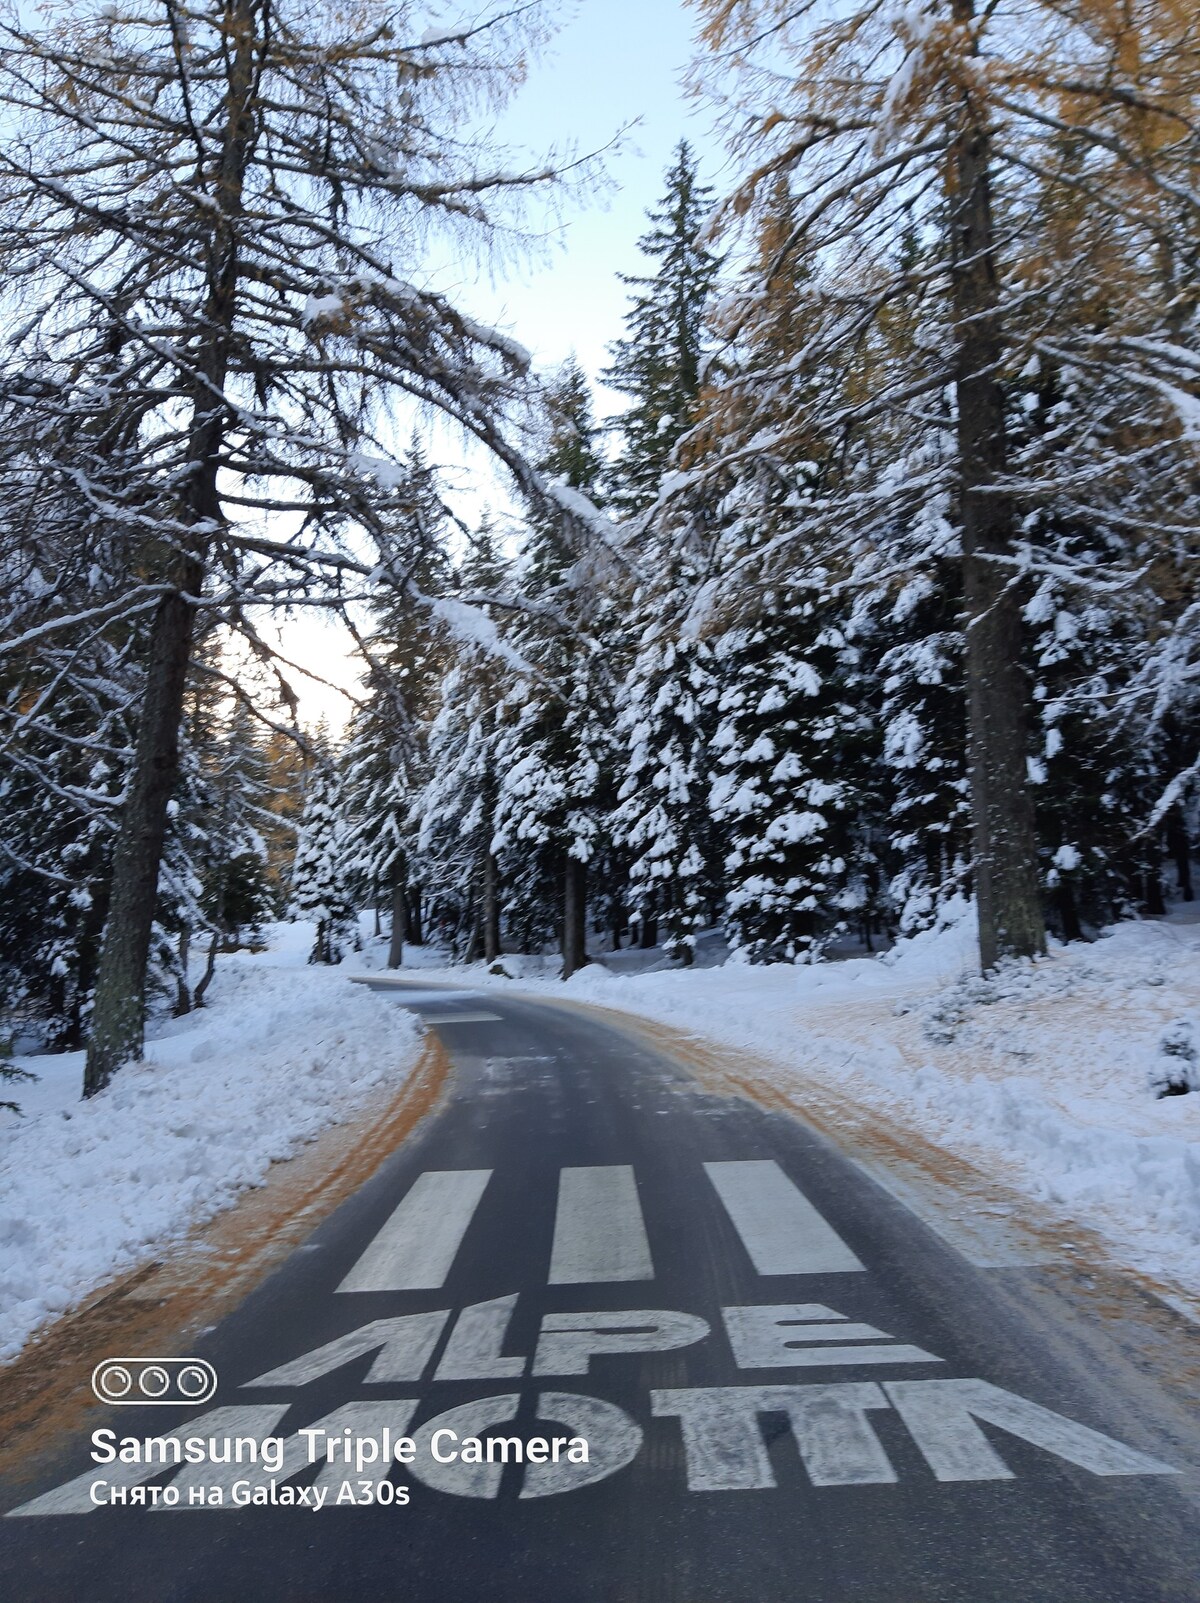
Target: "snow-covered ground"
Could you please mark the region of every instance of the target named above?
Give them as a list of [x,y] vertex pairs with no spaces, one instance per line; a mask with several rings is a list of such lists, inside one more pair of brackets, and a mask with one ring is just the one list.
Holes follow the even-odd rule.
[[306,966],[312,926],[300,923],[273,927],[268,951],[221,958],[205,1009],[152,1029],[145,1063],[120,1072],[105,1093],[81,1103],[82,1052],[15,1059],[40,1078],[0,1089],[22,1107],[22,1117],[0,1111],[0,1361],[13,1357],[36,1327],[70,1308],[114,1275],[129,1270],[232,1203],[243,1189],[260,1184],[272,1162],[288,1156],[327,1126],[350,1119],[372,1093],[391,1094],[401,1087],[419,1057],[420,1028],[411,1014],[349,980],[349,971]]
[[[775,1084],[802,1106],[804,1082],[818,1081],[897,1126],[908,1126],[1054,1211],[1104,1235],[1116,1259],[1165,1280],[1186,1298],[1200,1296],[1200,1065],[1187,1057],[1200,1052],[1200,923],[1178,917],[1120,924],[1094,943],[1058,947],[1041,963],[1016,965],[988,982],[978,978],[974,926],[968,915],[940,933],[919,936],[884,956],[804,967],[727,965],[699,970],[620,974],[593,964],[564,985],[553,978],[550,960],[504,957],[520,986],[637,1013],[766,1059]],[[1194,1094],[1158,1097],[1156,1091],[1168,1076],[1191,1076]],[[479,965],[469,970],[475,983],[506,986]],[[461,984],[465,971],[459,966],[444,975]]]

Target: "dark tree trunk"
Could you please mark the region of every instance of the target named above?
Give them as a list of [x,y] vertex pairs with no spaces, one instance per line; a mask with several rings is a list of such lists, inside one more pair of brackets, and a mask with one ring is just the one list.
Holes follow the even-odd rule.
[[1160,874],[1156,868],[1152,866],[1147,868],[1144,879],[1145,891],[1145,910],[1148,915],[1160,915],[1165,914],[1166,910]]
[[407,914],[407,931],[410,944],[421,947],[424,943],[422,912],[422,895],[419,887],[415,887],[408,893]]
[[563,879],[562,976],[565,980],[586,964],[586,866],[573,857],[567,857]]
[[1189,903],[1195,900],[1192,875],[1191,848],[1181,807],[1175,806],[1168,811],[1166,827],[1167,849],[1175,864],[1178,885],[1183,901]]
[[657,945],[657,919],[647,915],[640,920],[638,936],[638,948],[645,950],[653,948]]
[[179,974],[177,978],[177,994],[174,1012],[175,1016],[184,1016],[192,1010],[193,1001],[187,979],[190,945],[190,931],[186,928],[180,932],[178,948]]
[[1076,941],[1084,938],[1079,916],[1077,900],[1073,883],[1067,879],[1062,879],[1058,887],[1057,898],[1063,931],[1064,939],[1068,941]]
[[216,960],[222,939],[219,931],[214,931],[207,956],[205,971],[195,990],[194,997],[194,1005],[198,1008],[203,1007],[205,996],[215,972]]
[[391,929],[387,965],[390,970],[398,968],[402,965],[403,949],[407,931],[407,902],[406,891],[402,878],[394,882],[391,891]]
[[611,950],[615,952],[622,950],[622,944],[628,921],[627,911],[624,899],[618,889],[613,892],[610,912]]
[[501,956],[499,880],[497,858],[488,850],[484,855],[482,870],[482,888],[481,917],[483,952],[484,960],[489,964],[494,962]]
[[224,518],[217,477],[229,417],[225,391],[239,287],[238,238],[246,170],[254,145],[257,124],[252,89],[261,31],[252,0],[231,0],[227,39],[225,118],[214,188],[211,232],[201,245],[207,265],[207,296],[198,327],[203,331],[188,359],[192,388],[189,453],[195,471],[181,493],[181,520],[196,533],[191,548],[178,553],[167,573],[173,590],[162,598],[154,615],[134,758],[114,854],[109,909],[100,957],[83,1090],[85,1098],[102,1090],[119,1067],[142,1055],[145,995],[150,941],[168,807],[179,773],[179,737],[198,595],[204,583],[209,534]]
[[[168,807],[179,773],[179,734],[195,612],[194,604],[177,592],[163,598],[154,617],[135,755],[114,856],[109,905],[101,952],[84,1079],[84,1097],[102,1090],[120,1066],[140,1056],[143,1046],[143,1012],[150,943]],[[200,576],[197,564],[191,564],[193,587],[199,589]]]
[[[1003,347],[989,173],[989,141],[984,114],[969,92],[963,96],[960,127],[948,161],[953,293],[956,332],[957,439],[961,479],[971,802],[981,961],[986,972],[1005,956],[1032,956],[1045,952],[1045,932],[1037,870],[1034,814],[1027,776],[1026,687],[1020,664],[1020,612],[1010,567],[1002,560],[1013,553],[1014,515],[1010,498],[991,489],[1005,475],[1007,459],[1006,427],[1000,369]],[[954,0],[955,20],[968,25],[973,17],[973,0]]]

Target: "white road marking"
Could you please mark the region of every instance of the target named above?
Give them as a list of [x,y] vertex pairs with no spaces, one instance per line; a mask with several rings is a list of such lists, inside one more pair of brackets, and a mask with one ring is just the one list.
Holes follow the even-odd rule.
[[364,1379],[371,1384],[420,1381],[450,1313],[448,1309],[378,1320],[350,1332],[314,1350],[243,1383],[244,1387],[296,1387],[305,1385],[372,1351],[378,1350],[378,1356]]
[[[382,1446],[386,1429],[393,1443],[404,1436],[419,1405],[414,1397],[376,1402],[351,1402],[336,1410],[331,1415],[303,1428],[323,1430],[331,1440],[348,1428],[356,1440],[373,1439]],[[312,1483],[317,1488],[328,1488],[331,1497],[325,1507],[334,1506],[333,1500],[342,1483],[359,1472],[342,1458],[329,1458]],[[401,1478],[410,1466],[400,1466],[394,1456],[389,1460],[381,1458],[367,1468],[366,1477],[380,1481],[388,1478],[393,1470],[400,1468]]]
[[423,1014],[425,1022],[431,1025],[435,1025],[470,1023],[492,1021],[500,1022],[500,1015],[485,1011],[470,1012],[442,1013],[429,1011]]
[[421,1175],[338,1288],[339,1292],[398,1291],[441,1288],[445,1281],[493,1171],[483,1170],[427,1171]]
[[670,1310],[637,1310],[550,1314],[543,1317],[533,1370],[537,1376],[588,1374],[591,1356],[599,1354],[660,1352],[686,1346],[705,1338],[711,1329],[706,1321],[696,1316]]
[[[188,1464],[171,1483],[180,1491],[180,1501],[173,1506],[159,1505],[157,1511],[171,1512],[212,1508],[235,1511],[240,1507],[227,1496],[238,1481],[252,1489],[285,1482],[311,1467],[309,1440],[298,1433],[284,1439],[281,1466],[273,1471],[260,1462]],[[391,1431],[393,1438],[403,1436],[417,1408],[417,1399],[391,1399],[385,1402],[350,1402],[304,1427],[337,1438],[348,1428],[356,1439],[370,1437],[381,1443],[385,1427]],[[341,1459],[325,1461],[313,1484],[336,1492],[342,1481],[355,1475],[354,1466]],[[189,1495],[193,1490],[219,1488],[226,1496],[219,1503],[191,1503]],[[372,1479],[385,1480],[396,1463],[392,1462],[373,1462],[368,1473]]]
[[435,1380],[511,1379],[523,1374],[528,1360],[521,1356],[502,1356],[501,1351],[518,1298],[516,1293],[466,1307],[459,1315],[434,1376]]
[[[815,1304],[737,1306],[722,1308],[722,1315],[738,1368],[816,1367],[855,1364],[938,1362],[942,1360],[920,1348],[895,1342],[888,1334],[870,1325],[850,1322],[834,1310]],[[863,1343],[855,1346],[823,1346],[819,1343]]]
[[1099,1476],[1179,1473],[1177,1469],[1044,1407],[980,1379],[885,1382],[886,1391],[938,1480],[944,1482],[1013,1479],[1012,1473],[975,1422],[981,1420]]
[[633,1170],[628,1164],[596,1167],[569,1167],[561,1169],[549,1278],[550,1285],[653,1280],[654,1269]]
[[367,985],[372,988],[392,990],[396,991],[396,999],[404,1003],[420,1006],[435,1003],[484,1003],[481,993],[467,989],[420,987],[407,980],[382,974],[373,974],[362,976],[351,976],[353,982]]
[[759,1275],[788,1275],[862,1271],[864,1266],[774,1160],[756,1161],[710,1162],[703,1165]]
[[642,1428],[623,1410],[609,1402],[579,1394],[544,1391],[538,1398],[537,1419],[565,1426],[570,1435],[582,1437],[588,1444],[589,1459],[588,1463],[574,1463],[564,1457],[544,1464],[527,1463],[520,1498],[527,1499],[562,1494],[605,1479],[626,1466],[637,1455],[643,1440]]
[[650,1394],[655,1417],[678,1416],[683,1433],[688,1487],[694,1491],[764,1490],[777,1484],[765,1444],[760,1416],[765,1413],[785,1413],[813,1485],[883,1484],[896,1482],[896,1475],[865,1414],[868,1409],[888,1408],[887,1401],[877,1385],[862,1382],[830,1385],[739,1387],[656,1390]]
[[[158,1477],[166,1466],[174,1462],[165,1449],[165,1443],[182,1443],[188,1437],[214,1438],[218,1443],[240,1437],[250,1437],[257,1441],[271,1434],[287,1411],[287,1404],[223,1406],[194,1418],[155,1439],[156,1447],[150,1462],[93,1464],[80,1475],[35,1499],[9,1511],[6,1517],[90,1514],[97,1510],[89,1495],[93,1484],[102,1479],[110,1487],[133,1488]],[[210,1475],[215,1467],[206,1463],[203,1467]]]
[[477,1399],[450,1409],[428,1420],[414,1432],[415,1458],[408,1470],[429,1487],[459,1496],[492,1499],[498,1496],[504,1468],[503,1462],[464,1462],[460,1457],[449,1463],[441,1463],[433,1456],[432,1441],[436,1431],[447,1430],[456,1433],[458,1442],[442,1440],[442,1448],[457,1449],[465,1437],[482,1435],[489,1427],[511,1421],[517,1413],[520,1395],[514,1393]]

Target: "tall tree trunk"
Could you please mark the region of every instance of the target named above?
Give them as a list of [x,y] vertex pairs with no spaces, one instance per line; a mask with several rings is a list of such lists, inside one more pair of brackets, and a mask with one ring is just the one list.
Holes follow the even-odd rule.
[[407,904],[406,891],[402,873],[393,883],[391,891],[391,929],[387,965],[390,970],[398,968],[402,965],[403,949],[407,931]]
[[[1020,663],[1020,615],[1010,567],[1003,561],[1013,550],[1014,514],[1010,498],[990,488],[1003,478],[1007,463],[1006,425],[1000,372],[1003,344],[989,173],[990,155],[986,116],[970,88],[964,91],[959,129],[948,163],[953,298],[956,329],[957,440],[961,480],[971,801],[981,961],[986,972],[1005,956],[1034,956],[1045,952],[1045,931],[1037,872],[1034,814],[1027,773],[1026,687]],[[954,0],[954,19],[966,29],[973,19],[973,0]],[[972,64],[968,64],[963,77],[969,84]]]
[[1174,861],[1178,887],[1184,902],[1189,903],[1195,901],[1192,876],[1191,849],[1182,808],[1176,805],[1167,813],[1166,828],[1167,849]]
[[1166,909],[1160,873],[1156,866],[1151,865],[1146,868],[1144,879],[1145,894],[1144,903],[1146,913],[1152,916],[1165,915]]
[[208,291],[196,350],[188,356],[193,388],[189,457],[195,468],[182,493],[181,520],[195,532],[191,549],[176,556],[168,571],[173,590],[162,598],[154,615],[136,746],[114,857],[109,907],[100,959],[83,1089],[85,1098],[103,1089],[120,1066],[140,1056],[144,1045],[144,1008],[149,949],[168,807],[179,773],[179,738],[198,595],[203,587],[210,534],[223,521],[217,474],[228,417],[225,389],[239,282],[238,236],[246,171],[255,140],[254,67],[259,40],[254,0],[231,0],[228,16],[225,111],[220,164],[214,184],[211,231],[206,242]]
[[215,973],[216,960],[221,941],[221,933],[219,929],[215,929],[212,934],[204,973],[196,988],[194,995],[194,1005],[199,1008],[204,1006],[204,998]]
[[490,851],[485,851],[482,868],[482,895],[481,916],[484,960],[489,964],[495,962],[501,955],[499,886],[498,865],[495,855]]
[[[85,1098],[103,1089],[120,1066],[140,1056],[143,1046],[143,1013],[150,944],[168,808],[179,774],[179,735],[196,607],[181,593],[165,596],[155,612],[134,760],[114,853],[108,912],[100,956],[83,1089]],[[197,589],[200,581],[198,564],[191,565]]]
[[177,980],[177,993],[175,1009],[175,1016],[183,1016],[190,1012],[192,1007],[192,997],[188,982],[188,967],[190,951],[190,930],[186,926],[179,934],[178,949],[179,973]]
[[656,947],[658,937],[657,918],[649,915],[643,915],[639,923],[638,940],[639,949],[647,950]]
[[420,947],[424,943],[422,908],[422,894],[419,886],[411,888],[408,896],[407,911],[407,930],[409,943]]
[[1063,878],[1058,886],[1057,897],[1063,929],[1063,938],[1067,941],[1077,941],[1082,939],[1083,935],[1074,885],[1069,878]]
[[586,865],[573,857],[567,857],[563,882],[562,975],[564,981],[586,964]]

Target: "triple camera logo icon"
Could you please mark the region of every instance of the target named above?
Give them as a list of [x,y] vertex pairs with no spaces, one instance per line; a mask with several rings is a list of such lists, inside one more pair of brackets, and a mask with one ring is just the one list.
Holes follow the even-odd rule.
[[98,1400],[112,1406],[192,1406],[206,1402],[214,1395],[217,1385],[217,1376],[213,1366],[204,1360],[195,1358],[116,1358],[105,1360],[95,1366],[91,1379],[92,1390]]

